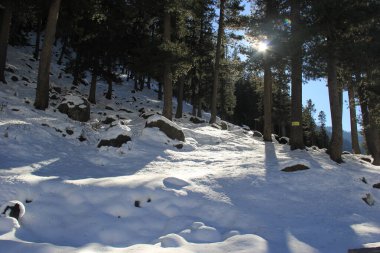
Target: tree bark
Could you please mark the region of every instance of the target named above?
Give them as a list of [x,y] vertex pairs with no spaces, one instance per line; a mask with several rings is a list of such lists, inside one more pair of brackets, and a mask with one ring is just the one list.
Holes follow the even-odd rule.
[[352,150],[354,154],[359,154],[361,153],[358,139],[357,122],[356,110],[355,99],[354,89],[352,84],[350,84],[348,88],[349,104],[350,114],[351,132]]
[[300,28],[299,22],[300,18],[300,0],[291,0],[291,38],[293,51],[291,57],[291,123],[290,142],[291,150],[300,149],[304,149],[305,147],[303,140],[302,113],[302,42],[299,36]]
[[211,109],[211,115],[209,123],[212,124],[216,122],[217,106],[217,99],[219,84],[220,59],[221,57],[221,48],[222,36],[224,32],[224,12],[225,0],[220,0],[220,8],[219,23],[217,39],[216,51],[215,58],[213,86],[212,92]]
[[38,74],[37,83],[36,97],[34,105],[36,109],[44,110],[48,107],[49,97],[49,84],[50,66],[52,51],[52,47],[54,42],[57,23],[60,5],[61,0],[52,0],[50,5],[47,24],[46,28],[46,32],[40,59],[39,66]]
[[158,85],[158,100],[162,101],[163,97],[163,87],[161,86],[163,86],[161,82],[159,82]]
[[181,76],[178,81],[178,86],[177,103],[177,107],[176,111],[175,118],[182,118],[183,108],[183,96],[184,88],[185,76]]
[[380,166],[380,126],[378,123],[374,114],[375,109],[378,104],[378,100],[373,98],[370,98],[368,103],[369,107],[369,130],[371,138],[372,147],[371,150],[372,150],[371,154],[373,158],[373,160],[372,164],[375,165]]
[[[169,59],[166,59],[164,65],[164,71],[163,75],[164,85],[164,95],[163,116],[170,120],[172,120],[172,98],[173,96],[172,83],[171,68]],[[168,10],[165,10],[164,15],[164,28],[163,37],[164,43],[170,43],[171,39],[171,16]]]
[[1,82],[6,83],[5,76],[5,72],[7,56],[7,50],[11,23],[12,11],[12,0],[5,0],[3,4],[4,8],[2,11],[1,21],[0,34],[0,80]]
[[263,140],[265,141],[272,142],[272,89],[272,75],[270,65],[268,58],[267,53],[264,52],[264,59],[263,57],[264,65],[264,123]]
[[60,65],[62,64],[63,56],[65,55],[68,39],[68,38],[66,35],[65,38],[64,38],[62,46],[60,55],[58,61],[56,62]]
[[107,70],[107,77],[108,89],[106,95],[106,99],[112,99],[112,87],[113,83],[112,76],[112,70],[110,65]]
[[36,35],[35,48],[33,56],[35,60],[38,60],[39,56],[40,48],[40,42],[42,21],[42,18],[39,18],[37,22]]
[[342,86],[338,85],[337,76],[337,59],[335,53],[335,48],[328,41],[329,45],[329,52],[327,65],[328,83],[329,98],[330,102],[330,107],[332,122],[332,134],[328,152],[332,160],[339,163],[343,162],[341,157],[343,140],[342,137]]
[[96,91],[97,75],[97,71],[98,70],[94,69],[92,75],[90,89],[89,95],[88,99],[90,103],[96,104]]

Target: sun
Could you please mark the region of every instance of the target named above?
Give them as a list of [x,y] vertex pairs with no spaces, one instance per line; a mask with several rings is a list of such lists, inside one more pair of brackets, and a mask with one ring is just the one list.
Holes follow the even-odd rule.
[[268,42],[263,41],[259,41],[261,42],[258,42],[256,47],[258,48],[256,49],[260,52],[264,52],[267,51],[269,47],[267,43]]

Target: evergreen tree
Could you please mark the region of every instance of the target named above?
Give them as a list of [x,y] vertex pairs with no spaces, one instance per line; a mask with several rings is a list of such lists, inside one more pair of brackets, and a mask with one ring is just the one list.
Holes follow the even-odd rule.
[[317,142],[318,147],[321,148],[327,148],[329,143],[329,137],[327,133],[326,126],[326,115],[324,111],[320,111],[318,115],[319,127]]
[[303,135],[305,145],[310,147],[316,144],[316,124],[314,119],[314,115],[316,111],[315,106],[312,102],[312,101],[313,100],[309,99],[303,109],[303,127],[304,137]]
[[61,0],[52,0],[50,5],[45,37],[40,60],[39,65],[37,85],[36,93],[36,97],[34,105],[36,109],[40,109],[43,110],[47,108],[49,104],[49,86],[50,64],[52,52],[52,48],[55,37],[56,26],[57,22],[60,5]]
[[11,23],[12,13],[12,4],[13,6],[12,0],[4,0],[2,4],[1,6],[0,4],[0,14],[1,19],[0,30],[0,81],[4,83],[6,83],[5,76],[5,71],[7,55],[7,49],[9,37]]

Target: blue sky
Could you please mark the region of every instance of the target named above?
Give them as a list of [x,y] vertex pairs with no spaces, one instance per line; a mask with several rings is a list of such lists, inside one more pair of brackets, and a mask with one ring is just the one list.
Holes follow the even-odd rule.
[[[311,99],[315,105],[316,111],[315,118],[317,118],[319,111],[323,110],[326,114],[326,125],[331,127],[331,117],[330,110],[328,93],[328,89],[326,85],[327,81],[323,79],[319,80],[309,81],[303,85],[303,103],[305,106],[307,99]],[[348,95],[346,90],[343,95],[343,119],[342,121],[344,131],[350,131],[350,118],[348,106]]]

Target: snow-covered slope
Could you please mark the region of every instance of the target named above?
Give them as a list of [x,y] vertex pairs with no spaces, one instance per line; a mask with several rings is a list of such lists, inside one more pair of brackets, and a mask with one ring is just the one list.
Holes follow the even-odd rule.
[[[0,252],[166,252],[187,253],[194,252],[315,253],[345,252],[350,248],[375,245],[380,242],[380,190],[371,187],[380,181],[380,169],[369,164],[352,155],[344,155],[345,163],[339,165],[331,161],[323,150],[291,151],[288,146],[275,143],[264,143],[239,127],[230,125],[228,130],[220,130],[205,124],[192,124],[188,112],[182,120],[175,121],[184,131],[186,139],[183,143],[170,139],[156,128],[144,128],[146,121],[141,115],[141,107],[147,112],[160,113],[162,105],[153,90],[132,93],[133,85],[125,81],[114,86],[114,98],[108,101],[103,97],[106,87],[103,81],[99,81],[97,103],[91,109],[91,120],[86,123],[75,122],[55,109],[65,94],[88,94],[89,85],[71,88],[72,77],[64,73],[61,66],[52,64],[51,85],[62,89],[45,112],[33,109],[37,62],[30,60],[32,48],[9,48],[9,67],[13,72],[7,72],[8,85],[0,84],[0,205],[12,200],[19,200],[25,205],[25,215],[18,221],[0,216]],[[133,139],[120,147],[97,147],[100,140],[114,137],[123,132]],[[280,171],[285,167],[299,163],[309,166],[309,170],[288,173]],[[376,203],[369,207],[362,199],[369,192]],[[107,125],[107,117],[116,120]],[[185,111],[190,112],[190,106],[185,105]],[[184,146],[180,149],[176,148],[177,143]]]

